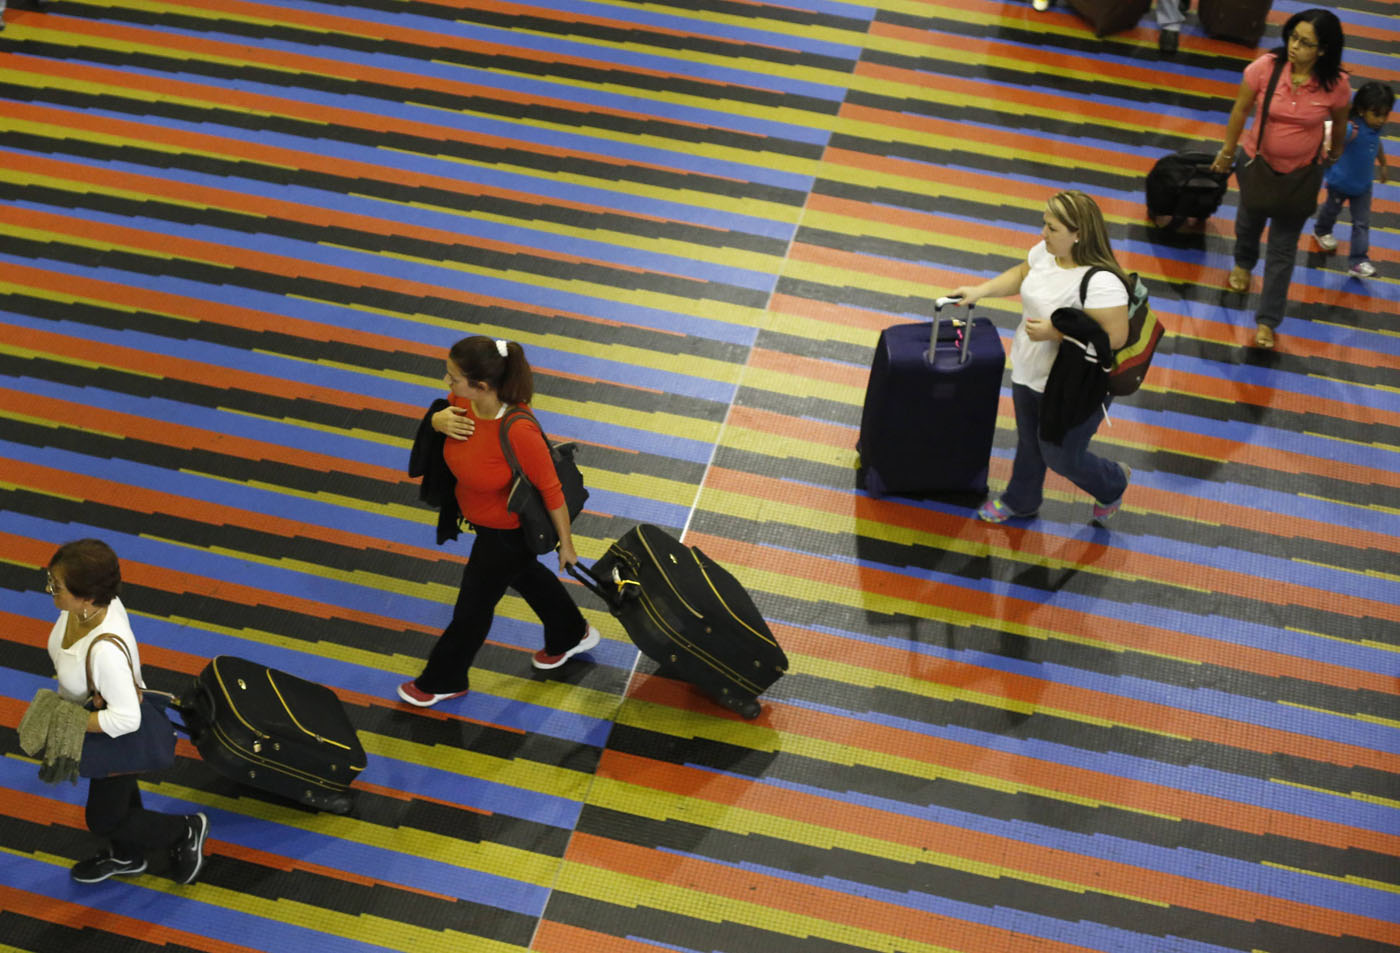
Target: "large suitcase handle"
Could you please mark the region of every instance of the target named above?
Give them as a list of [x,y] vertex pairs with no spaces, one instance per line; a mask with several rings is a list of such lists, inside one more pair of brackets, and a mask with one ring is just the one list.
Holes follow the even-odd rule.
[[[930,345],[924,356],[929,365],[933,365],[938,344],[938,337],[941,321],[941,312],[944,306],[961,301],[963,296],[939,297],[935,302],[935,311],[932,322]],[[973,323],[971,312],[972,306],[968,305],[968,316],[964,324],[961,339],[958,364],[965,364],[969,357],[969,347]]]
[[[606,580],[602,579],[592,568],[580,562],[565,567],[567,572],[604,601],[611,611],[615,611],[621,607],[623,603],[621,596],[610,593],[604,584]],[[620,580],[613,580],[618,587],[616,592],[620,593]]]

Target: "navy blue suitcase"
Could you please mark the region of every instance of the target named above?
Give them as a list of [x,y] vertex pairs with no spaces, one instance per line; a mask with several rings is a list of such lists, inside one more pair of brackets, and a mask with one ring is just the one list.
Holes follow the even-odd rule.
[[872,494],[985,493],[1006,353],[996,328],[988,319],[969,315],[966,320],[941,320],[941,309],[953,299],[938,299],[932,324],[920,323],[893,326],[883,331],[876,348],[862,416],[859,449],[865,489]]

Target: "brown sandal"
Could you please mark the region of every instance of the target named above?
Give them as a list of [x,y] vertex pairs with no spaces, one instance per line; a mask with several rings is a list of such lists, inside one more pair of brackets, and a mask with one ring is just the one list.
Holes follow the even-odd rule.
[[1251,281],[1251,277],[1250,272],[1236,265],[1231,271],[1227,280],[1227,286],[1230,291],[1238,293],[1247,293],[1249,289]]
[[1275,335],[1273,329],[1269,326],[1260,324],[1256,327],[1256,331],[1254,339],[1254,344],[1256,348],[1267,350],[1272,350],[1275,346]]

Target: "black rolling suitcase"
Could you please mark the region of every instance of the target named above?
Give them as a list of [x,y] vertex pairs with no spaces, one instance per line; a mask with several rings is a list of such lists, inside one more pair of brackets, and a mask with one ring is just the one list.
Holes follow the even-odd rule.
[[1267,19],[1273,0],[1201,0],[1199,7],[1199,16],[1202,27],[1208,35],[1241,43],[1252,48],[1257,47],[1267,25]]
[[686,546],[659,527],[643,524],[626,533],[591,567],[568,567],[572,574],[603,599],[640,650],[659,664],[663,673],[690,682],[721,705],[748,719],[757,717],[762,707],[756,698],[787,670],[787,658],[743,586],[727,571],[696,548]]
[[205,762],[230,779],[324,810],[343,815],[354,806],[350,785],[366,764],[366,755],[339,699],[328,687],[240,658],[221,655],[210,661],[177,705],[187,730]]
[[1147,13],[1153,0],[1069,0],[1070,4],[1090,25],[1096,35],[1101,37],[1133,28]]
[[1145,189],[1148,217],[1159,227],[1172,231],[1189,222],[1204,222],[1219,208],[1228,188],[1229,173],[1217,173],[1210,170],[1216,154],[1208,150],[1187,148],[1161,157],[1146,176]]
[[1006,353],[996,329],[988,319],[968,315],[967,321],[941,321],[941,309],[954,299],[938,299],[932,324],[902,324],[883,330],[876,349],[865,399],[858,447],[865,489],[873,495],[894,494],[918,495],[945,492],[985,493]]

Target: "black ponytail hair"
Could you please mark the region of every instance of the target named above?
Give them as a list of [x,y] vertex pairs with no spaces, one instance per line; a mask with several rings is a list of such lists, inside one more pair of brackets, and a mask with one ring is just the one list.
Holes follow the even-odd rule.
[[490,387],[504,403],[513,405],[528,404],[533,399],[533,374],[520,343],[481,336],[472,336],[458,341],[450,349],[449,358],[469,381]]

